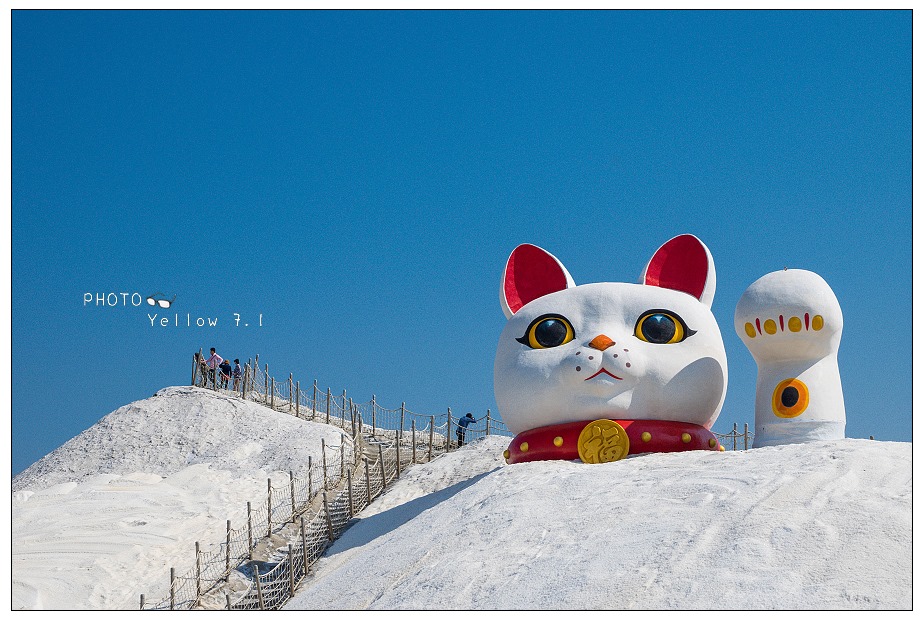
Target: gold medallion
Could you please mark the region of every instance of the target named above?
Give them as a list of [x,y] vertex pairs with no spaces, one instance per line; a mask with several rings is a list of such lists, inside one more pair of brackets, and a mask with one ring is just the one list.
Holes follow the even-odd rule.
[[625,430],[619,423],[605,419],[601,419],[587,424],[581,432],[577,443],[579,456],[585,463],[598,463],[618,461],[628,455],[630,448],[630,442]]

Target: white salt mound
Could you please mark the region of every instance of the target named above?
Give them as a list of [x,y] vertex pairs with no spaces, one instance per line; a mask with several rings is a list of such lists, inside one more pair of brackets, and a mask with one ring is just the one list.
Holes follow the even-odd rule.
[[169,568],[175,567],[179,576],[194,567],[196,541],[200,541],[205,552],[225,539],[226,520],[231,519],[233,529],[245,526],[247,501],[258,507],[265,503],[268,477],[276,488],[288,486],[288,472],[307,472],[308,458],[321,459],[321,438],[333,447],[340,444],[341,431],[329,425],[312,423],[245,401],[195,387],[169,387],[150,398],[121,407],[20,474],[13,481],[12,512],[12,609],[138,609],[141,593],[152,603],[162,599],[169,586]]
[[911,509],[911,444],[852,439],[730,452],[695,452],[636,456],[614,463],[591,466],[574,462],[537,462],[506,466],[500,456],[508,440],[493,438],[413,469],[332,546],[317,568],[315,577],[286,608],[291,609],[505,609],[911,609],[912,582]]
[[[565,609],[912,609],[912,444],[848,439],[729,452],[696,452],[634,456],[615,463],[537,462],[506,466],[501,455],[509,439],[491,437],[410,469],[335,542],[290,603],[288,609]],[[246,501],[264,501],[268,476],[276,487],[288,484],[288,471],[304,472],[309,458],[320,459],[321,440],[338,445],[341,431],[206,390],[177,386],[117,410],[16,477],[12,497],[12,609],[137,609],[140,593],[155,603],[166,594],[170,566],[181,575],[193,567],[195,541],[207,548],[224,540],[226,519],[237,529],[246,522]]]
[[297,470],[306,465],[305,447],[318,443],[325,433],[330,445],[339,445],[340,432],[328,425],[307,423],[288,414],[274,412],[258,404],[197,387],[168,387],[157,392],[153,397],[128,404],[105,416],[93,426],[38,461],[13,479],[13,491],[76,481],[103,473],[122,473],[143,472],[167,476],[194,464],[208,464],[214,469],[249,475],[257,471],[282,471]]

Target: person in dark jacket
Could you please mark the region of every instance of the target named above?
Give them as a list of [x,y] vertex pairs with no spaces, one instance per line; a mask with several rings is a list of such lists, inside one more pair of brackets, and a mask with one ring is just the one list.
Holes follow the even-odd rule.
[[234,359],[234,367],[232,372],[233,382],[233,390],[237,392],[240,388],[240,383],[242,378],[243,372],[240,365],[239,359]]
[[223,389],[227,389],[229,380],[232,372],[232,368],[228,360],[223,360],[219,367],[221,374],[221,385]]
[[469,411],[466,416],[460,419],[458,423],[456,434],[457,434],[458,444],[460,447],[464,444],[465,432],[468,425],[475,421],[473,415]]

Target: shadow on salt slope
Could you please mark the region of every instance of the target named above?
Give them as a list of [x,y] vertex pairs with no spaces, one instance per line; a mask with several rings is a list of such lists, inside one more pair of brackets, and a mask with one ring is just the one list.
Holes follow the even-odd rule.
[[377,514],[364,518],[354,519],[345,531],[331,547],[325,555],[331,557],[357,547],[361,547],[409,522],[425,511],[447,500],[500,468],[498,467],[443,489],[409,501]]

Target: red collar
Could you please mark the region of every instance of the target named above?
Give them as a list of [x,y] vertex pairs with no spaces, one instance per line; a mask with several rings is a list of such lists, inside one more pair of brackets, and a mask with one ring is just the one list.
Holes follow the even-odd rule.
[[693,450],[704,450],[719,451],[724,450],[713,433],[702,426],[690,423],[660,420],[602,420],[582,421],[546,426],[521,432],[514,438],[504,456],[508,464],[520,463],[538,460],[571,460],[580,459],[585,462],[594,463],[616,461],[628,455],[656,452],[675,452]]

